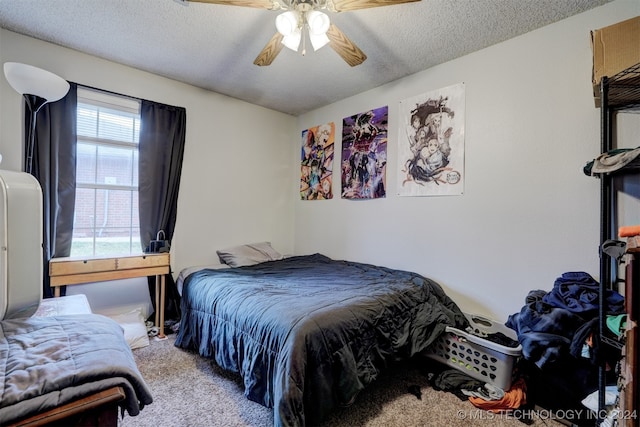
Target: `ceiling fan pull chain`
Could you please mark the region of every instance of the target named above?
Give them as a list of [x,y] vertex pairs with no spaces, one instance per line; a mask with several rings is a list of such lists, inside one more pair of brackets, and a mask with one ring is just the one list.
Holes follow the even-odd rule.
[[307,23],[306,12],[303,17],[304,22],[303,23],[302,40],[302,48],[301,52],[302,56],[306,56],[306,44],[308,29],[308,25]]

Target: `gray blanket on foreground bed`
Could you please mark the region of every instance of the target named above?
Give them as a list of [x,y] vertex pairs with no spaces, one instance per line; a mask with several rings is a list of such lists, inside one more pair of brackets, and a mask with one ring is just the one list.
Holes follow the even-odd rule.
[[126,398],[122,405],[132,417],[137,415],[144,405],[152,403],[152,397],[136,365],[129,347],[124,338],[123,329],[114,321],[98,314],[85,314],[23,319],[4,320],[0,322],[0,368],[2,376],[0,403],[0,425],[25,418],[97,392],[116,386],[124,388]]
[[176,346],[197,349],[202,356],[213,357],[220,367],[242,374],[248,399],[274,408],[274,423],[278,426],[316,425],[337,407],[351,404],[363,388],[376,379],[380,371],[390,363],[407,359],[425,349],[449,325],[464,329],[467,319],[438,284],[418,274],[354,262],[338,261],[316,254],[262,263],[254,266],[195,272],[186,278],[183,290],[181,327],[176,340]]

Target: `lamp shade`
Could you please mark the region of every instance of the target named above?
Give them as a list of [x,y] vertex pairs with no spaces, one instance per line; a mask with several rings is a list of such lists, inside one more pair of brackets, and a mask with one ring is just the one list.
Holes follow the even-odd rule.
[[314,10],[307,13],[307,21],[309,28],[310,34],[317,35],[324,35],[328,31],[330,24],[329,16],[322,12]]
[[288,48],[294,51],[297,51],[300,45],[301,40],[302,36],[301,30],[298,27],[296,30],[283,38],[282,43]]
[[60,77],[48,71],[26,64],[11,62],[4,63],[4,72],[7,80],[13,89],[19,93],[25,95],[35,95],[49,102],[57,101],[66,95],[69,89],[69,83]]
[[313,47],[314,51],[316,51],[330,42],[330,40],[326,34],[324,33],[319,34],[315,34],[310,32],[309,34],[309,38]]
[[276,27],[279,33],[286,37],[290,35],[299,29],[298,20],[298,16],[296,12],[292,11],[288,11],[281,14],[276,17]]

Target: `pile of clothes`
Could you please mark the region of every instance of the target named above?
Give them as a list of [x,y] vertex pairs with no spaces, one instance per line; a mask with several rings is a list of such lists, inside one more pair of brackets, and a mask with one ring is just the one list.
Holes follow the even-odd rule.
[[[548,292],[540,290],[530,291],[520,312],[510,315],[505,325],[517,332],[518,342],[501,344],[509,346],[519,343],[522,347],[522,357],[515,369],[512,385],[509,390],[503,390],[471,377],[464,372],[456,369],[432,369],[428,374],[432,388],[453,393],[463,400],[468,400],[476,407],[497,413],[517,409],[526,409],[515,413],[527,417],[527,410],[537,406],[553,411],[576,410],[572,414],[585,414],[584,425],[593,425],[594,418],[587,413],[583,400],[598,389],[598,368],[603,361],[611,368],[611,379],[615,383],[615,373],[613,368],[621,356],[619,349],[606,345],[601,345],[598,332],[599,300],[599,283],[586,272],[567,272],[555,280],[552,290]],[[604,296],[604,307],[607,314],[605,334],[616,340],[624,329],[625,311],[623,295],[611,290],[606,290]],[[581,420],[575,419],[573,424],[581,425]],[[533,419],[520,419],[526,423]]]
[[[529,292],[521,311],[510,316],[505,325],[517,332],[518,339],[522,346],[523,362],[520,367],[528,378],[528,384],[536,404],[550,410],[583,409],[582,400],[598,389],[598,366],[607,365],[611,380],[615,382],[615,366],[621,355],[618,348],[602,344],[598,333],[599,305],[599,283],[586,272],[568,272],[556,279],[550,292],[536,290]],[[607,315],[606,323],[609,327],[602,333],[614,340],[620,335],[625,316],[624,297],[613,290],[604,290],[604,308]]]
[[489,383],[475,379],[463,372],[455,369],[448,369],[440,371],[436,374],[431,376],[430,381],[431,386],[437,390],[447,391],[452,393],[462,400],[468,400],[476,407],[497,413],[521,408],[527,403],[526,396],[526,384],[522,378],[517,379],[507,391],[501,389]]
[[[578,358],[587,357],[596,365],[603,354],[599,347],[598,332],[598,315],[599,283],[586,272],[569,272],[556,279],[553,289],[549,292],[534,290],[527,295],[525,303],[520,312],[510,316],[505,325],[517,332],[519,341],[522,345],[523,357],[542,369],[571,356]],[[624,314],[624,298],[617,292],[607,289],[604,296],[606,315],[617,317]]]

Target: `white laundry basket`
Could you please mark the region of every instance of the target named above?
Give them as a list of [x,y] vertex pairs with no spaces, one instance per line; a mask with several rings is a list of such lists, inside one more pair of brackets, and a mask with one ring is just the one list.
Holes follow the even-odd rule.
[[426,352],[426,356],[464,372],[474,378],[484,381],[502,389],[507,390],[511,387],[513,372],[515,364],[522,354],[522,346],[512,347],[507,347],[478,336],[500,332],[517,341],[517,335],[514,331],[501,324],[477,315],[465,313],[473,333],[466,332],[449,326]]

